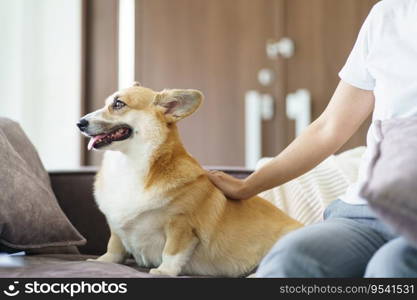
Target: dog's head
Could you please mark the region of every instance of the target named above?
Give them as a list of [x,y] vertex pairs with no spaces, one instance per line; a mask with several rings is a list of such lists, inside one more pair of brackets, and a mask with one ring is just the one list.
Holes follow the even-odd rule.
[[104,150],[117,150],[122,151],[128,148],[130,143],[133,141],[143,144],[152,143],[165,137],[169,129],[169,125],[182,119],[196,111],[202,102],[203,97],[202,93],[196,90],[185,90],[175,89],[156,92],[152,90],[141,86],[135,83],[132,87],[118,91],[106,99],[104,107],[82,117],[77,125],[83,134],[91,138],[87,149]]

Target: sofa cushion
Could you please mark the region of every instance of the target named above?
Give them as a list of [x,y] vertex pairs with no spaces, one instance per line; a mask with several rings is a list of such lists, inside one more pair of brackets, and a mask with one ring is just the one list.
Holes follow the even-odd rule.
[[417,142],[417,117],[393,119],[381,121],[378,120],[374,122],[374,128],[377,139],[376,143],[369,146],[372,152],[372,160],[369,165],[367,179],[360,191],[362,197],[368,200],[370,205],[380,217],[393,227],[399,233],[409,238],[410,241],[417,245]]
[[145,271],[136,270],[128,266],[119,264],[86,261],[87,258],[93,258],[92,256],[72,255],[61,254],[59,255],[46,254],[42,255],[32,255],[23,257],[23,267],[0,269],[0,278],[16,278],[20,277],[31,278],[58,278],[81,277],[85,278],[90,277],[96,278],[115,277],[119,278],[128,277],[150,277],[150,275]]
[[0,207],[0,244],[16,249],[31,249],[58,246],[72,246],[85,244],[85,240],[72,225],[62,211],[52,191],[47,173],[43,167],[39,157],[33,146],[17,123],[5,118],[0,118]]
[[[85,261],[89,258],[95,258],[98,256],[84,255],[52,254],[35,255],[23,256],[23,267],[7,268],[0,268],[0,278],[72,278],[76,277],[89,278],[143,278],[166,277],[166,276],[149,274],[149,269],[139,267],[133,259],[128,259],[125,264],[108,263],[92,261]],[[189,276],[180,276],[184,278]]]

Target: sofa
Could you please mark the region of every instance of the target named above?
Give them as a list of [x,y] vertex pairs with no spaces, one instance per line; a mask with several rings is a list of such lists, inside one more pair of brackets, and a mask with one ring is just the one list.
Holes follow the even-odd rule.
[[[148,274],[148,269],[140,268],[133,259],[129,259],[124,265],[108,263],[85,261],[89,258],[94,258],[105,253],[109,234],[109,230],[104,215],[98,210],[92,193],[94,177],[97,170],[95,167],[85,167],[73,170],[50,171],[49,175],[52,188],[60,206],[65,214],[74,226],[87,241],[85,245],[77,247],[77,253],[64,254],[53,251],[49,253],[31,254],[22,256],[23,266],[15,268],[0,268],[0,277],[7,277],[16,278],[20,277],[31,278],[67,277],[122,278],[149,278],[158,276]],[[251,172],[247,170],[236,168],[213,167],[240,178],[248,176]]]
[[[0,277],[17,278],[79,277],[108,278],[142,278],[161,277],[149,274],[149,270],[138,266],[133,259],[128,259],[125,264],[117,264],[87,261],[105,253],[110,234],[104,215],[99,211],[93,196],[93,182],[98,167],[85,167],[69,170],[46,171],[34,147],[17,123],[5,118],[0,118]],[[365,149],[361,147],[330,157],[307,173],[282,185],[260,194],[292,217],[306,225],[321,221],[323,211],[329,203],[345,192],[347,186],[356,180],[358,166]],[[239,178],[246,178],[252,171],[241,168],[221,167],[206,167],[206,169],[220,170]],[[408,224],[405,229],[415,242],[415,225]],[[415,217],[415,206],[409,206],[408,215]],[[394,221],[404,219],[400,213]],[[389,212],[396,211],[390,207]],[[415,198],[408,199],[413,203]]]
[[[22,255],[14,259],[21,263],[17,266],[2,267],[1,258],[8,255],[0,254],[0,277],[137,277],[141,278],[156,277],[137,265],[132,258],[123,265],[90,261],[85,261],[105,253],[110,234],[104,215],[99,211],[93,196],[93,184],[97,167],[82,167],[71,170],[58,170],[46,172],[36,150],[18,124],[8,119],[0,117],[0,201],[0,252],[15,253],[24,251]],[[349,183],[354,180],[357,172],[357,165],[363,149],[356,149],[342,155],[333,156],[306,174],[287,183],[261,194],[261,196],[270,201],[294,218],[305,224],[310,224],[321,220],[323,210],[328,203],[342,193]],[[246,178],[252,171],[241,168],[221,167],[205,167],[220,170],[239,178]]]

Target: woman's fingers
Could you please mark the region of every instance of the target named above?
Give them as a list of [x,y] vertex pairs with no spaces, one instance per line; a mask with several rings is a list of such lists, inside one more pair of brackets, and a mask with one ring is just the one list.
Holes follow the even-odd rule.
[[237,199],[241,199],[240,195],[240,191],[243,184],[244,183],[240,180],[232,176],[220,171],[208,171],[207,174],[209,178],[215,186],[216,185],[228,198]]

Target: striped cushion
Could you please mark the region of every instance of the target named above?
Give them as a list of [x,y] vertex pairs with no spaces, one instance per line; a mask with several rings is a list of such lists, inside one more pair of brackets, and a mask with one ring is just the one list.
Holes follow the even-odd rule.
[[[280,186],[264,192],[259,195],[270,201],[291,216],[306,225],[318,222],[322,220],[322,215],[325,208],[329,203],[345,193],[347,187],[357,179],[357,173],[361,157],[366,147],[359,147],[339,154],[331,156],[313,169],[301,176]],[[257,169],[271,159],[272,158],[264,158],[257,164]]]

